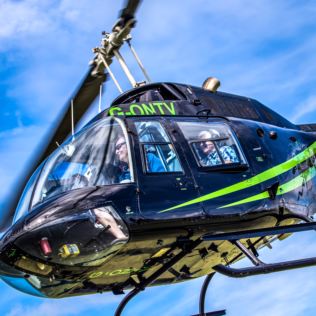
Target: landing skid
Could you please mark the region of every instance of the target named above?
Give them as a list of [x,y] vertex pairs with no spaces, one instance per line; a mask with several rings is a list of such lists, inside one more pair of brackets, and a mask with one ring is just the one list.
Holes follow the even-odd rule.
[[[236,247],[252,262],[254,266],[240,269],[236,269],[220,264],[211,268],[221,274],[231,277],[239,278],[249,276],[276,272],[316,265],[316,257],[302,259],[275,263],[271,264],[267,264],[258,259],[256,251],[249,246],[250,250],[238,240],[249,238],[264,237],[274,235],[299,232],[301,231],[316,230],[316,222],[306,223],[268,228],[257,229],[238,232],[210,234],[202,236],[196,240],[184,239],[178,240],[173,249],[182,249],[177,255],[168,261],[159,269],[147,278],[140,278],[139,284],[132,279],[129,279],[126,285],[124,285],[119,289],[112,291],[117,294],[122,293],[125,286],[133,284],[134,289],[125,296],[119,305],[114,316],[120,316],[127,303],[140,292],[159,278],[165,272],[191,252],[201,243],[205,241],[228,240]],[[199,314],[192,316],[217,316],[226,315],[226,311],[223,310],[205,313],[205,298],[207,289],[215,273],[215,272],[206,277],[201,289],[199,305]]]
[[219,316],[226,315],[226,311],[224,310],[217,311],[205,313],[205,298],[207,290],[208,287],[211,281],[215,274],[215,272],[210,274],[205,278],[205,279],[202,286],[200,294],[199,305],[199,314],[191,315],[194,316]]
[[187,239],[178,242],[178,246],[175,248],[180,248],[183,250],[173,258],[167,262],[159,269],[146,279],[142,279],[142,280],[139,284],[134,282],[135,288],[130,292],[126,295],[119,305],[115,313],[115,316],[120,316],[124,308],[129,301],[140,292],[142,291],[149,285],[159,278],[160,276],[188,254],[192,252],[192,250],[198,246],[203,241],[200,237],[194,241]]

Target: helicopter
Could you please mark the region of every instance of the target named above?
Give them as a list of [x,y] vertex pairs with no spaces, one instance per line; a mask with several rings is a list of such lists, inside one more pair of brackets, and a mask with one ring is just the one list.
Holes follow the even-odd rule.
[[[134,294],[150,284],[167,284],[211,273],[214,266],[217,272],[249,274],[315,263],[311,260],[263,267],[256,257],[256,249],[271,243],[269,236],[273,233],[280,235],[314,227],[310,220],[313,209],[312,188],[313,180],[313,125],[297,127],[256,101],[245,98],[181,84],[169,83],[141,85],[117,97],[108,111],[101,113],[79,132],[63,143],[64,137],[70,133],[71,111],[80,117],[80,110],[84,111],[82,96],[86,97],[92,85],[94,96],[98,93],[104,76],[91,76],[92,68],[72,101],[63,124],[57,128],[52,141],[39,159],[39,167],[32,176],[20,201],[12,227],[6,232],[2,240],[3,274],[24,279],[36,290],[43,291],[53,298],[106,291],[120,292],[135,286]],[[118,170],[115,160],[118,135],[123,135],[129,152],[130,180],[124,183],[117,178]],[[231,271],[224,266],[241,258],[241,254],[248,256],[258,268],[245,271]],[[202,159],[203,150],[207,142],[214,144],[221,162],[209,167]],[[226,162],[220,150],[223,146],[232,148],[237,158],[235,162]],[[150,170],[149,155],[160,159],[164,172]],[[205,130],[216,132],[202,141],[198,136]],[[102,51],[93,64],[102,67]],[[133,12],[138,2],[130,2],[126,8]],[[132,260],[120,269],[113,269],[124,260]],[[247,249],[237,240],[246,238]],[[288,144],[288,151],[279,150],[284,144]],[[88,234],[87,240],[82,240],[82,231]],[[103,158],[99,158],[100,151],[106,153]],[[165,278],[155,279],[159,273]],[[111,284],[102,283],[106,278]],[[294,224],[303,221],[308,224]]]

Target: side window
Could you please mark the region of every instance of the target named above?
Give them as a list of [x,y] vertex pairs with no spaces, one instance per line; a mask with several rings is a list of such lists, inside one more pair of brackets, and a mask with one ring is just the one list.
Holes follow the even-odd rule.
[[245,164],[246,163],[240,147],[229,127],[225,124],[217,123],[208,123],[186,122],[178,122],[178,124],[188,142],[200,166],[205,167],[235,165]]
[[174,172],[182,172],[182,168],[173,146],[171,143],[169,138],[159,122],[153,121],[149,122],[135,122],[136,127],[143,154],[144,159],[145,163],[145,168],[146,172],[151,173]]

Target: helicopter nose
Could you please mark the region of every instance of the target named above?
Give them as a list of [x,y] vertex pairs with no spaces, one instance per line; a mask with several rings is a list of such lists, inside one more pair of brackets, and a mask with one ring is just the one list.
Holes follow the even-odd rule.
[[58,274],[62,275],[62,267],[72,266],[83,267],[99,266],[117,253],[122,246],[128,242],[129,234],[127,227],[119,215],[112,206],[105,206],[81,211],[72,210],[61,216],[60,212],[50,215],[43,211],[39,215],[28,220],[12,229],[9,235],[5,237],[6,242],[2,251],[4,263],[13,266],[18,270],[25,271],[35,275],[50,276],[58,277]]

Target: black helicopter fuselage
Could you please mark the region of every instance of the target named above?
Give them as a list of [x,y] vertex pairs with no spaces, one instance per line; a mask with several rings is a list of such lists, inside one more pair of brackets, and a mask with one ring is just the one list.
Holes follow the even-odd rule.
[[[289,224],[310,218],[315,213],[315,163],[316,139],[313,126],[297,127],[255,100],[223,93],[212,93],[199,88],[183,85],[165,83],[146,85],[124,94],[114,101],[110,108],[93,119],[85,128],[112,118],[118,120],[125,130],[130,153],[132,181],[99,185],[89,185],[55,194],[30,208],[28,213],[19,218],[6,233],[1,241],[1,269],[9,272],[4,280],[13,285],[16,280],[25,280],[33,290],[15,284],[20,289],[35,295],[51,297],[61,297],[107,291],[117,293],[138,283],[191,244],[203,235],[238,231]],[[175,283],[209,274],[218,263],[228,264],[242,257],[227,241],[203,241],[159,277],[153,284]],[[225,135],[207,140],[214,143],[220,156],[222,143],[234,150],[237,156],[236,161],[227,163],[222,156],[219,164],[211,165],[201,162],[203,152],[198,147],[201,142],[193,135],[199,135],[207,126],[209,131],[216,129]],[[165,169],[161,172],[154,172],[149,168],[148,153],[155,159],[160,158]],[[246,241],[255,249],[271,244],[269,238],[253,238]],[[150,140],[142,135],[158,132],[157,126],[162,129],[167,140],[156,138]],[[108,226],[97,215],[101,214],[111,215],[112,221]],[[113,234],[113,219],[119,231]]]

